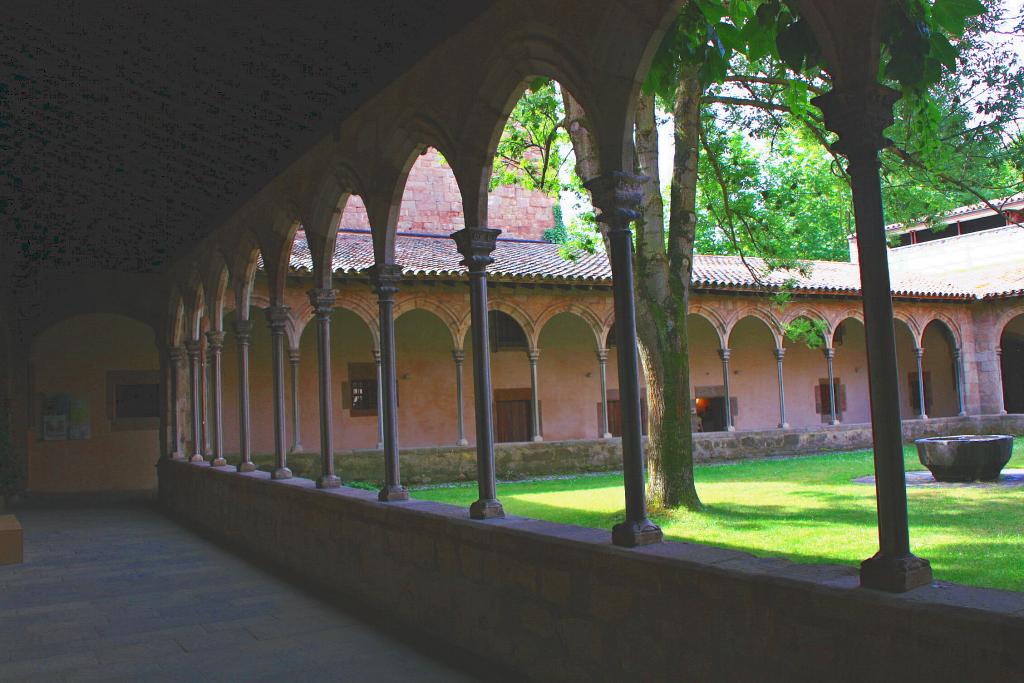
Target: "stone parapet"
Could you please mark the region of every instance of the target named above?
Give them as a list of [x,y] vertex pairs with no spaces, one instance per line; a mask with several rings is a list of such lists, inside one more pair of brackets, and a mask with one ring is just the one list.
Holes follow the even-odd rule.
[[379,503],[374,492],[345,488],[325,490],[306,480],[271,481],[266,473],[241,473],[166,460],[159,463],[160,501],[168,514],[294,576],[308,589],[387,616],[390,624],[430,635],[517,670],[524,679],[549,681],[696,680],[763,681],[1017,680],[1020,672],[1018,644],[1024,641],[1024,594],[941,583],[899,595],[860,589],[855,567],[801,564],[703,545],[669,542],[632,550],[612,546],[609,532],[516,517],[481,522],[469,520],[466,509],[425,501]]

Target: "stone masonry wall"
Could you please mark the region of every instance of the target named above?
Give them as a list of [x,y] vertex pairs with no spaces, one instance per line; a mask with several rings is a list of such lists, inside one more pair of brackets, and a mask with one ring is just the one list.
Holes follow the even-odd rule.
[[[768,430],[749,432],[719,432],[694,435],[694,459],[699,463],[748,460],[770,456],[815,454],[829,451],[862,449],[871,447],[871,425],[854,425],[826,426],[819,429]],[[497,476],[501,481],[560,474],[575,474],[622,470],[621,439],[496,444],[495,451]],[[477,472],[475,448],[470,447],[447,446],[441,447],[402,449],[401,454],[402,479],[409,484],[422,484],[475,481]],[[903,421],[903,431],[906,441],[927,436],[975,433],[1024,434],[1024,415],[1008,415]],[[336,467],[345,480],[379,482],[383,480],[383,461],[379,450],[336,453]],[[297,476],[315,476],[313,470],[306,471],[316,458],[297,458],[293,456],[289,463]]]
[[463,508],[431,502],[380,503],[373,492],[344,488],[319,491],[310,480],[271,481],[266,473],[239,474],[232,470],[165,460],[159,466],[160,500],[167,513],[293,575],[311,590],[328,593],[382,615],[397,626],[420,631],[520,671],[524,679],[543,681],[706,680],[749,681],[1006,681],[1020,679],[1019,643],[1024,642],[1024,594],[941,584],[897,595],[859,589],[854,567],[796,564],[779,559],[760,559],[737,551],[672,541],[631,551],[611,546],[609,532],[521,518],[472,522]]
[[[399,214],[398,232],[406,232],[449,234],[464,227],[462,200],[454,175],[435,150],[429,148],[412,166],[405,186]],[[528,190],[517,186],[507,185],[495,188],[488,196],[488,219],[489,227],[502,229],[502,237],[535,240],[543,240],[543,231],[554,227],[553,207],[554,200],[541,192]],[[370,229],[364,204],[359,196],[353,195],[346,206],[341,221],[341,227],[351,229]]]

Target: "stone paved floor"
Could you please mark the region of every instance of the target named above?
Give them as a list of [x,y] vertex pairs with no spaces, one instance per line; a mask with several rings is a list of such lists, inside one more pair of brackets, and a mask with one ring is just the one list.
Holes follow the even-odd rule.
[[402,641],[323,602],[188,531],[149,508],[141,505],[104,508],[17,511],[25,530],[25,564],[0,568],[0,681],[270,681],[467,681],[476,679],[426,655]]

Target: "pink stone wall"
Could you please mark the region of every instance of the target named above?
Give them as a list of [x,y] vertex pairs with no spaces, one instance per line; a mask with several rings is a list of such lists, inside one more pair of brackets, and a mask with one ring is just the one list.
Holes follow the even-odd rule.
[[[398,232],[407,232],[449,234],[464,227],[464,220],[461,195],[451,168],[444,163],[436,151],[430,149],[414,163],[407,180],[399,213]],[[517,186],[500,186],[491,192],[488,199],[489,227],[502,229],[502,237],[535,240],[542,240],[544,231],[554,227],[553,199],[541,192],[527,190]],[[352,196],[345,208],[340,227],[351,229],[369,229],[369,221],[361,197]]]
[[[398,360],[400,445],[406,447],[454,444],[457,439],[453,346],[464,347],[464,424],[467,441],[474,443],[473,356],[468,329],[468,292],[464,286],[428,286],[407,281],[397,297],[396,346]],[[802,315],[825,319],[834,327],[846,319],[845,333],[835,346],[834,372],[846,389],[846,408],[839,417],[845,425],[869,422],[867,371],[862,323],[851,317],[857,310],[856,300],[805,299],[780,309],[766,300],[719,294],[697,294],[692,299],[695,310],[706,309],[729,332],[731,392],[739,407],[734,421],[737,430],[775,429],[779,416],[774,337],[763,321],[750,316],[755,310],[783,321]],[[587,439],[598,436],[599,375],[591,326],[574,313],[551,314],[573,304],[592,313],[592,318],[610,323],[612,312],[611,292],[498,286],[491,291],[491,306],[514,314],[540,352],[538,366],[543,434],[546,440]],[[338,451],[375,448],[377,441],[376,416],[352,417],[343,399],[349,363],[373,363],[374,338],[366,321],[375,326],[376,297],[366,284],[339,282],[339,307],[332,320],[335,445]],[[963,304],[896,303],[897,314],[912,321],[915,330],[924,327],[925,368],[932,376],[935,417],[956,413],[951,351],[941,333],[925,322],[942,315],[954,321],[967,343],[972,339],[972,308]],[[788,423],[793,427],[819,427],[825,424],[814,405],[818,382],[828,376],[823,351],[785,340],[784,370]],[[300,340],[301,441],[306,451],[318,451],[319,413],[317,394],[316,347],[303,280],[291,281],[286,297],[302,332]],[[252,409],[255,452],[270,452],[273,443],[269,339],[262,311],[254,309],[255,328],[252,353]],[[719,333],[704,318],[693,315],[690,326],[692,387],[722,386]],[[493,388],[530,390],[529,362],[523,350],[494,352],[491,357]],[[226,450],[237,452],[237,377],[233,337],[228,331],[224,359]],[[904,417],[912,417],[906,376],[915,370],[912,334],[905,327],[897,336]],[[618,387],[615,349],[609,349],[608,386],[613,393]],[[978,391],[973,362],[968,364],[968,393]],[[287,443],[292,442],[290,411]]]
[[[33,396],[33,426],[28,436],[28,492],[59,493],[93,491],[130,491],[152,489],[156,486],[155,465],[160,455],[158,428],[115,429],[107,412],[107,371],[159,371],[160,366],[152,328],[129,318],[108,314],[91,314],[71,318],[48,328],[34,340],[31,353]],[[75,440],[43,441],[40,437],[40,395],[63,393],[85,400],[89,410],[90,435],[87,439]]]

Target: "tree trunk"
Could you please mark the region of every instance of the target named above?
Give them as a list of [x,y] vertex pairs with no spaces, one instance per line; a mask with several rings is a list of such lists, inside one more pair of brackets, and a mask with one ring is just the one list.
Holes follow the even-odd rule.
[[[685,507],[696,510],[703,508],[694,486],[691,406],[686,319],[695,229],[695,208],[700,89],[695,70],[684,68],[675,105],[676,139],[671,210],[667,241],[658,173],[658,154],[654,96],[641,94],[636,108],[636,170],[651,178],[636,226],[635,285],[638,341],[646,377],[648,405],[648,496],[651,509]],[[595,147],[588,133],[582,109],[570,96],[564,95],[570,137],[573,144],[578,174],[584,181],[598,174]]]

